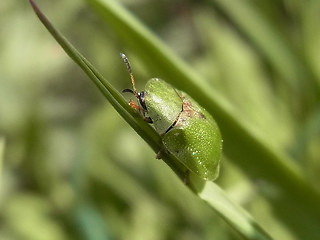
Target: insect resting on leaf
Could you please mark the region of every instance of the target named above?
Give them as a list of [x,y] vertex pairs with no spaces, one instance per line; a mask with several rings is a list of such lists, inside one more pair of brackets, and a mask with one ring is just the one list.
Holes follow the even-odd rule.
[[132,89],[125,89],[121,92],[130,92],[137,98],[138,104],[131,100],[129,103],[131,107],[140,112],[145,121],[153,125],[156,131],[161,137],[164,150],[170,154],[174,155],[186,168],[204,180],[214,180],[218,177],[219,173],[220,160],[222,152],[222,143],[221,134],[216,122],[210,114],[188,95],[184,92],[174,88],[163,80],[157,78],[153,78],[148,81],[145,87],[145,91],[138,92],[135,87],[135,83],[130,63],[125,55],[121,52],[121,56],[126,64],[132,83]]

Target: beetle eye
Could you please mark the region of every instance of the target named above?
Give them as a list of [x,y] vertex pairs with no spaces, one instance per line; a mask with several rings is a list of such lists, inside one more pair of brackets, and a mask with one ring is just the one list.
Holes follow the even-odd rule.
[[144,101],[144,96],[145,98],[144,94],[145,95],[143,91],[141,92],[139,92],[138,95],[140,99]]

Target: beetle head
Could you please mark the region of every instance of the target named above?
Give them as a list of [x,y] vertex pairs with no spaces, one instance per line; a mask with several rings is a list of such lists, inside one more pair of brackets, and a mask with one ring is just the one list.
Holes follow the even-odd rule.
[[[147,111],[147,108],[145,102],[145,93],[144,91],[140,92],[134,92],[133,90],[129,89],[126,89],[122,90],[122,93],[124,93],[128,92],[133,94],[138,100],[141,106],[144,111]],[[134,107],[133,104],[129,104],[134,108],[137,109],[137,107]]]

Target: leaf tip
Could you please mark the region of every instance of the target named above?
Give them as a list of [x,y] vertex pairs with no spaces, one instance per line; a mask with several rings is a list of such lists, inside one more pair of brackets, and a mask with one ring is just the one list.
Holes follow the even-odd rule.
[[41,13],[38,7],[34,1],[33,0],[29,0],[30,3],[34,11],[39,18],[41,18],[40,15],[41,17]]
[[34,10],[36,11],[38,9],[34,1],[33,0],[29,0],[29,2]]

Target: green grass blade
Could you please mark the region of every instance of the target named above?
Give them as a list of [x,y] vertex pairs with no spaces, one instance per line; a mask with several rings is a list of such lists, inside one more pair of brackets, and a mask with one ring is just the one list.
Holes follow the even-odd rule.
[[[240,31],[258,49],[261,55],[280,75],[277,82],[284,87],[292,99],[296,99],[304,104],[312,104],[314,108],[319,100],[320,92],[320,86],[316,76],[312,69],[301,55],[301,49],[298,48],[288,43],[288,34],[276,25],[271,23],[265,16],[263,12],[248,1],[237,1],[211,0],[211,2],[224,12],[231,20]],[[300,80],[304,78],[304,82]],[[306,114],[310,114],[308,111]]]
[[[294,208],[298,207],[311,216],[320,219],[320,194],[311,186],[306,181],[294,161],[281,152],[278,151],[265,141],[263,136],[255,129],[241,118],[235,109],[228,105],[222,96],[200,76],[189,67],[180,59],[164,44],[133,16],[115,1],[95,0],[87,0],[94,9],[101,16],[124,43],[134,50],[136,54],[140,56],[151,69],[180,89],[184,90],[188,93],[210,112],[214,116],[220,127],[224,140],[224,153],[250,177],[254,180],[264,179],[283,192],[287,199],[292,199],[296,204]],[[266,194],[265,197],[271,197]]]
[[212,206],[223,219],[231,225],[235,227],[234,228],[244,239],[261,240],[268,240],[272,239],[253,219],[244,209],[233,203],[225,193],[219,186],[212,182],[206,182],[204,186],[193,186],[197,192],[198,196]]
[[[85,72],[96,85],[124,119],[137,131],[139,135],[143,137],[156,152],[161,148],[161,139],[149,125],[129,107],[122,97],[97,71],[61,34],[57,31],[55,29],[34,3],[32,0],[29,0],[39,18],[48,30],[66,52]],[[232,205],[229,199],[225,204],[231,204],[233,207],[229,216],[224,210],[224,208],[219,209],[219,204],[216,204],[215,201],[208,201],[208,204],[220,214],[230,225],[234,229],[244,237],[244,239],[254,240],[271,239],[254,221],[249,219],[240,207],[233,204]],[[185,176],[185,170],[172,155],[168,156],[165,156],[164,160],[182,180]],[[192,187],[201,198],[207,200],[207,188],[201,191],[201,187],[194,188],[195,185],[199,186],[203,186],[205,182],[195,177],[191,179],[189,187]],[[212,194],[216,195],[217,199],[221,199],[226,200],[226,197],[222,191],[216,191]],[[245,220],[241,225],[232,220],[232,215],[240,216],[240,219]],[[248,227],[252,232],[248,232]],[[212,189],[208,191],[212,193]]]
[[90,63],[87,59],[80,54],[64,37],[56,30],[54,28],[48,20],[41,12],[38,8],[33,1],[30,1],[35,12],[38,16],[47,29],[57,41],[65,51],[83,70],[97,86],[103,94],[113,106],[122,117],[147,141],[154,150],[159,150],[159,146],[161,146],[161,141],[159,137],[151,127],[142,120],[140,116],[135,113],[122,96]]
[[259,15],[258,9],[254,9],[251,4],[245,1],[234,1],[212,0],[212,2],[225,12],[232,20],[249,38],[260,50],[263,54],[279,72],[283,76],[285,81],[287,81],[287,85],[296,90],[299,86],[298,77],[302,71],[301,64],[289,48],[278,31],[272,25],[268,23],[262,15]]
[[[0,137],[0,179],[1,177],[3,163],[4,153],[5,145],[5,141],[3,137]],[[1,179],[0,182],[1,184]]]
[[[136,111],[132,109],[119,92],[96,70],[89,61],[76,50],[67,40],[67,39],[56,30],[49,21],[42,13],[34,2],[30,0],[30,2],[35,12],[40,20],[51,34],[70,57],[72,59],[78,64],[94,83],[113,106],[116,110],[133,129],[146,141],[153,150],[157,153],[162,149],[162,142],[160,137],[152,127],[142,119],[140,115]],[[176,158],[171,155],[165,154],[164,153],[163,158],[164,162],[182,179],[186,178],[185,177],[185,167],[182,166]]]

